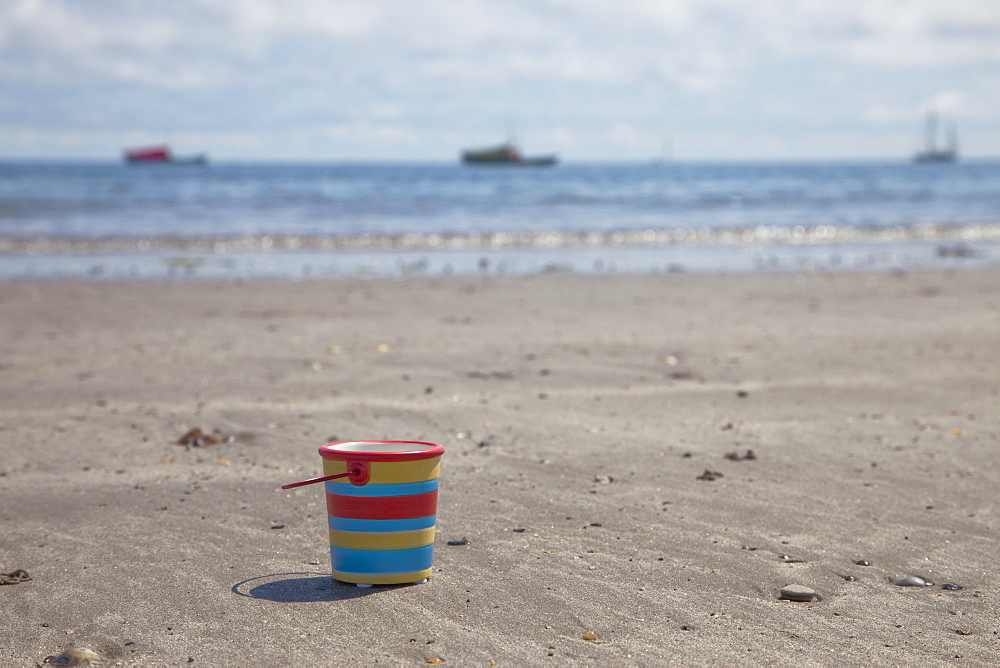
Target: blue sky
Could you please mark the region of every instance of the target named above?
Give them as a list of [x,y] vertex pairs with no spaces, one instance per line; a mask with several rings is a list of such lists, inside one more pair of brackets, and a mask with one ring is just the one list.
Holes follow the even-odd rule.
[[921,143],[924,114],[932,107],[957,124],[963,156],[1000,157],[1000,0],[314,0],[0,0],[0,157],[117,159],[123,147],[169,141],[178,153],[208,152],[216,160],[455,160],[459,150],[516,135],[526,153],[558,152],[564,160],[648,160],[670,149],[676,160],[892,159],[908,157]]

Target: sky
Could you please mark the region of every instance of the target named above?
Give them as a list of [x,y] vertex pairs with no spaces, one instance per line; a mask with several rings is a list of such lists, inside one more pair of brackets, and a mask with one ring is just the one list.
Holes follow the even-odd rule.
[[564,161],[737,160],[905,159],[922,145],[925,115],[932,109],[957,127],[962,157],[1000,157],[1000,0],[0,0],[0,158],[118,159],[125,147],[168,141],[176,153],[205,153],[218,161],[455,161],[460,150],[516,138],[525,154],[558,153]]

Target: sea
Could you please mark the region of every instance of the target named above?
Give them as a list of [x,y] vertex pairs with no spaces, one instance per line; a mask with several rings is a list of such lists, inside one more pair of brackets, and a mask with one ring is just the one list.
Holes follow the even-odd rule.
[[892,162],[565,163],[550,167],[404,163],[133,165],[108,162],[0,161],[0,279],[181,280],[270,277],[334,278],[561,273],[632,274],[854,271],[913,271],[1000,267],[1000,161],[968,161],[947,164]]

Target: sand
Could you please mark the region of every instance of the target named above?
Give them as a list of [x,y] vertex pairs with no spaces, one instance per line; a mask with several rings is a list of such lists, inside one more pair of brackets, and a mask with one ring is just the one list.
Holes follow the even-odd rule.
[[[220,282],[5,282],[0,298],[0,573],[24,568],[33,580],[0,587],[0,664],[28,666],[76,646],[125,663],[166,665],[421,664],[436,658],[455,665],[591,664],[993,664],[1000,651],[1000,516],[1000,271],[956,273],[482,277]],[[434,577],[425,585],[363,589],[331,581],[322,486],[280,490],[281,484],[320,474],[319,446],[331,440],[426,439],[444,444]],[[188,448],[177,440],[192,427],[221,434],[224,442]],[[813,588],[821,598],[808,603],[778,599],[787,584]],[[892,583],[905,576],[923,577],[935,586],[902,589]]]

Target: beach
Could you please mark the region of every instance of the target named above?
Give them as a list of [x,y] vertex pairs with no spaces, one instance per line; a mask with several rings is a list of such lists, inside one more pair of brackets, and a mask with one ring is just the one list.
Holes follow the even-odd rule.
[[[120,281],[10,280],[0,292],[0,572],[26,571],[32,579],[0,587],[0,663],[27,666],[79,646],[108,659],[138,665],[446,664],[729,665],[991,664],[1000,653],[1000,516],[1000,269],[945,272],[473,276],[389,278]],[[443,444],[433,577],[424,585],[360,588],[331,580],[326,509],[320,484],[282,491],[282,484],[321,474],[318,447],[329,441],[415,439]],[[808,603],[779,598],[788,584],[815,591]],[[911,575],[932,584],[917,588],[893,584]],[[179,442],[194,427],[208,436]]]

